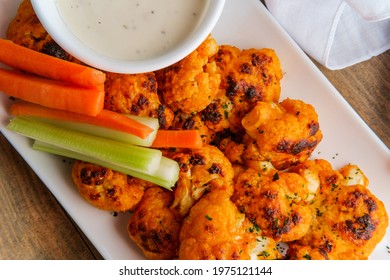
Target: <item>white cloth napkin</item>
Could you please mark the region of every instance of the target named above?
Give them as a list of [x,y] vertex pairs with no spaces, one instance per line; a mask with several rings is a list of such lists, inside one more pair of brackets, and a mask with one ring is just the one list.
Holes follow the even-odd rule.
[[265,0],[268,10],[306,53],[323,65],[330,69],[340,69],[368,59],[390,49],[390,0],[277,0]]

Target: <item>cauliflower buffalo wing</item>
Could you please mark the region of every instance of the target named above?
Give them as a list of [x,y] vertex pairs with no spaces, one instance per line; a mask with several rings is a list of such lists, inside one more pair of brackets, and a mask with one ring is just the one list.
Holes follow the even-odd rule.
[[234,172],[231,164],[229,161],[218,148],[210,145],[205,145],[202,148],[176,154],[172,158],[178,162],[180,167],[180,172],[178,181],[174,190],[174,201],[171,207],[173,209],[181,216],[186,216],[189,210],[198,199],[207,191],[218,189],[224,190],[227,194],[233,194],[233,180]]
[[160,128],[168,128],[171,126],[173,119],[173,112],[161,103],[157,91],[157,81],[154,73],[130,74],[125,74],[109,73],[106,73],[104,108],[113,111],[125,114],[129,114],[148,117],[154,117],[159,119]]
[[209,58],[215,54],[218,50],[218,46],[214,38],[209,36],[198,48],[186,57],[173,65],[155,72],[159,86],[158,90],[165,104],[171,107],[175,112],[179,111],[186,114],[192,114],[204,110],[218,92],[220,81],[220,76],[217,72],[215,63],[209,62]]
[[134,178],[122,173],[90,163],[80,161],[76,161],[73,166],[72,171],[72,178],[79,192],[84,199],[97,208],[104,210],[119,212],[134,210],[140,201],[144,193],[145,188],[150,187],[151,183],[135,178]]
[[313,107],[300,100],[294,100],[288,98],[279,103],[267,102],[260,102],[241,120],[247,134],[251,137],[246,138],[246,148],[244,156],[247,162],[256,162],[269,161],[276,169],[285,169],[295,164],[306,161],[322,139],[322,133],[319,127],[318,117]]
[[256,228],[246,219],[244,214],[240,213],[236,207],[231,201],[228,194],[224,191],[214,190],[204,196],[191,208],[189,216],[184,220],[180,235],[180,240],[179,259],[213,260],[261,259],[276,259],[280,257],[275,241],[270,238],[262,237]]
[[179,237],[181,226],[181,219],[177,217],[169,207],[173,200],[173,193],[156,186],[147,189],[139,205],[131,217],[128,223],[128,232],[131,239],[140,247],[144,254],[149,259],[173,259],[177,258],[179,246]]
[[388,224],[388,215],[382,202],[373,195],[367,187],[368,179],[356,165],[348,165],[338,170],[333,170],[330,164],[323,160],[315,160],[306,162],[294,167],[294,171],[300,173],[309,178],[310,182],[317,190],[316,194],[310,204],[313,214],[312,222],[308,231],[304,237],[289,244],[288,258],[293,259],[367,259],[384,235]]
[[10,23],[7,30],[6,37],[10,40],[19,45],[62,59],[76,62],[78,61],[62,49],[51,37],[44,28],[36,15],[34,10],[29,0],[23,0],[19,6],[16,15]]
[[310,227],[312,216],[312,211],[305,200],[308,195],[308,190],[304,178],[299,175],[294,173],[280,172],[271,169],[263,173],[250,168],[237,175],[234,193],[231,200],[236,204],[241,213],[244,213],[251,222],[260,227],[264,236],[270,237],[277,241],[287,242],[299,239],[305,235]]
[[[206,103],[202,103],[202,108],[191,106],[186,107],[186,111],[182,110],[180,114],[176,114],[176,118],[173,127],[180,129],[196,129],[201,128],[204,143],[210,144],[215,144],[227,133],[234,133],[241,135],[244,131],[241,122],[243,117],[260,101],[278,101],[280,94],[280,80],[282,77],[281,67],[278,58],[273,50],[267,49],[251,49],[241,50],[232,46],[222,45],[216,54],[209,59],[209,63],[216,66],[216,70],[221,79],[219,87],[213,90],[213,95],[207,95]],[[181,92],[182,97],[186,95]]]
[[231,131],[236,132],[242,131],[241,119],[260,101],[269,101],[278,102],[280,95],[280,81],[282,77],[282,72],[279,60],[275,52],[270,49],[247,49],[241,50],[235,47],[226,45],[222,45],[216,55],[211,58],[216,63],[218,71],[221,76],[220,92],[216,101],[222,108],[224,112],[220,118],[222,120],[226,117],[230,123],[229,127]]

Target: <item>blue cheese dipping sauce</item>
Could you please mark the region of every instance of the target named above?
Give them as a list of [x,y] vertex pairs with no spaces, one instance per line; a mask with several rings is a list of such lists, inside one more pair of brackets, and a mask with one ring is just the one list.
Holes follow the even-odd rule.
[[62,18],[73,34],[92,49],[109,57],[131,60],[141,60],[156,57],[174,47],[192,32],[200,22],[211,0],[56,0],[56,5]]

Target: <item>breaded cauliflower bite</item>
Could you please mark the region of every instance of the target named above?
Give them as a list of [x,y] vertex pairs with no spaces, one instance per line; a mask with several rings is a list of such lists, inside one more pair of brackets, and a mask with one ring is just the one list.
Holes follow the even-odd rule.
[[222,45],[217,53],[209,59],[210,63],[215,63],[217,71],[221,77],[221,81],[218,92],[210,102],[199,112],[194,111],[178,115],[174,122],[174,127],[178,129],[194,129],[201,128],[201,131],[204,143],[218,146],[220,141],[227,135],[235,134],[240,138],[244,132],[241,122],[243,117],[260,101],[271,101],[278,102],[280,94],[280,80],[282,77],[281,67],[278,58],[273,50],[269,49],[251,49],[241,50],[233,46]]
[[154,117],[159,119],[160,127],[166,129],[170,127],[174,117],[173,112],[161,103],[157,91],[158,86],[154,72],[138,74],[126,74],[106,73],[106,74],[104,108],[113,111],[124,114],[129,114],[147,117]]
[[306,181],[299,175],[294,173],[280,172],[273,170],[263,173],[250,168],[238,175],[235,185],[235,189],[232,200],[237,206],[241,213],[244,213],[251,222],[260,227],[264,236],[270,237],[277,241],[287,242],[299,239],[305,235],[310,227],[312,216],[312,211],[304,199],[308,196],[308,189],[306,185]]
[[220,81],[220,76],[217,72],[216,66],[214,62],[209,62],[209,58],[218,52],[218,46],[214,38],[209,36],[200,46],[185,58],[171,66],[155,72],[159,85],[159,93],[162,97],[164,104],[171,107],[175,112],[179,111],[186,114],[192,114],[203,110],[214,98],[218,92]]
[[184,220],[180,235],[180,244],[179,259],[206,260],[227,260],[250,259],[275,259],[280,257],[275,241],[271,239],[262,237],[258,235],[252,224],[246,219],[244,214],[240,213],[236,207],[231,201],[227,192],[215,190],[209,193],[204,196],[191,208],[189,216]]
[[147,182],[110,169],[93,164],[81,161],[76,161],[73,166],[72,171],[72,178],[80,194],[84,199],[97,208],[109,211],[121,212],[130,210],[134,210],[140,201],[144,193],[145,188],[149,187],[151,184]]
[[288,258],[293,259],[367,259],[385,234],[388,223],[388,215],[382,202],[371,193],[367,186],[368,182],[367,178],[357,165],[348,165],[338,170],[333,170],[330,164],[323,160],[313,160],[294,167],[295,171],[309,177],[312,184],[318,186],[316,194],[309,206],[315,214],[307,234],[303,238],[289,244]]
[[130,237],[139,247],[148,259],[173,259],[177,258],[179,246],[179,237],[181,226],[181,219],[177,217],[169,207],[173,200],[173,193],[156,186],[147,189],[141,202],[131,217],[128,223],[128,232]]
[[66,60],[77,61],[77,60],[67,53],[54,41],[41,24],[29,0],[23,0],[20,4],[16,15],[9,25],[7,30],[6,37],[15,43],[34,50],[40,52]]
[[189,210],[197,200],[199,200],[205,192],[218,189],[223,190],[231,195],[233,192],[233,182],[234,172],[230,162],[218,148],[210,145],[205,145],[201,148],[185,152],[178,153],[171,158],[178,162],[180,167],[180,172],[178,181],[174,190],[174,201],[171,207],[173,209],[181,216],[186,216]]
[[[230,130],[235,132],[242,131],[241,120],[254,106],[258,101],[269,101],[278,102],[280,95],[280,81],[283,77],[279,60],[273,49],[246,49],[242,50],[236,47],[227,45],[222,45],[216,55],[211,58],[216,63],[218,71],[221,76],[221,81],[219,97],[221,106],[224,108],[228,119],[230,123]],[[232,103],[231,105],[225,100],[227,99]]]
[[322,133],[320,129],[317,114],[313,106],[302,101],[288,98],[279,103],[269,102],[259,102],[242,120],[242,124],[250,138],[247,138],[245,156],[246,161],[269,161],[277,169],[285,169],[308,159],[314,150],[322,139]]

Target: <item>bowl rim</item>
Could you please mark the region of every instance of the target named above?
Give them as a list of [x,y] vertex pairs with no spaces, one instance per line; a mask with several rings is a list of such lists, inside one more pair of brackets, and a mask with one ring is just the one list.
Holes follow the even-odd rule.
[[175,63],[182,59],[196,49],[207,37],[211,33],[221,14],[226,0],[209,0],[205,13],[202,20],[198,25],[178,46],[159,56],[148,59],[140,60],[129,60],[114,58],[104,55],[90,48],[82,42],[79,38],[75,36],[63,21],[56,7],[55,0],[48,1],[36,0],[31,0],[32,5],[37,16],[43,26],[56,43],[60,46],[67,52],[87,65],[106,71],[118,73],[134,73],[132,74],[151,72],[164,68]]

